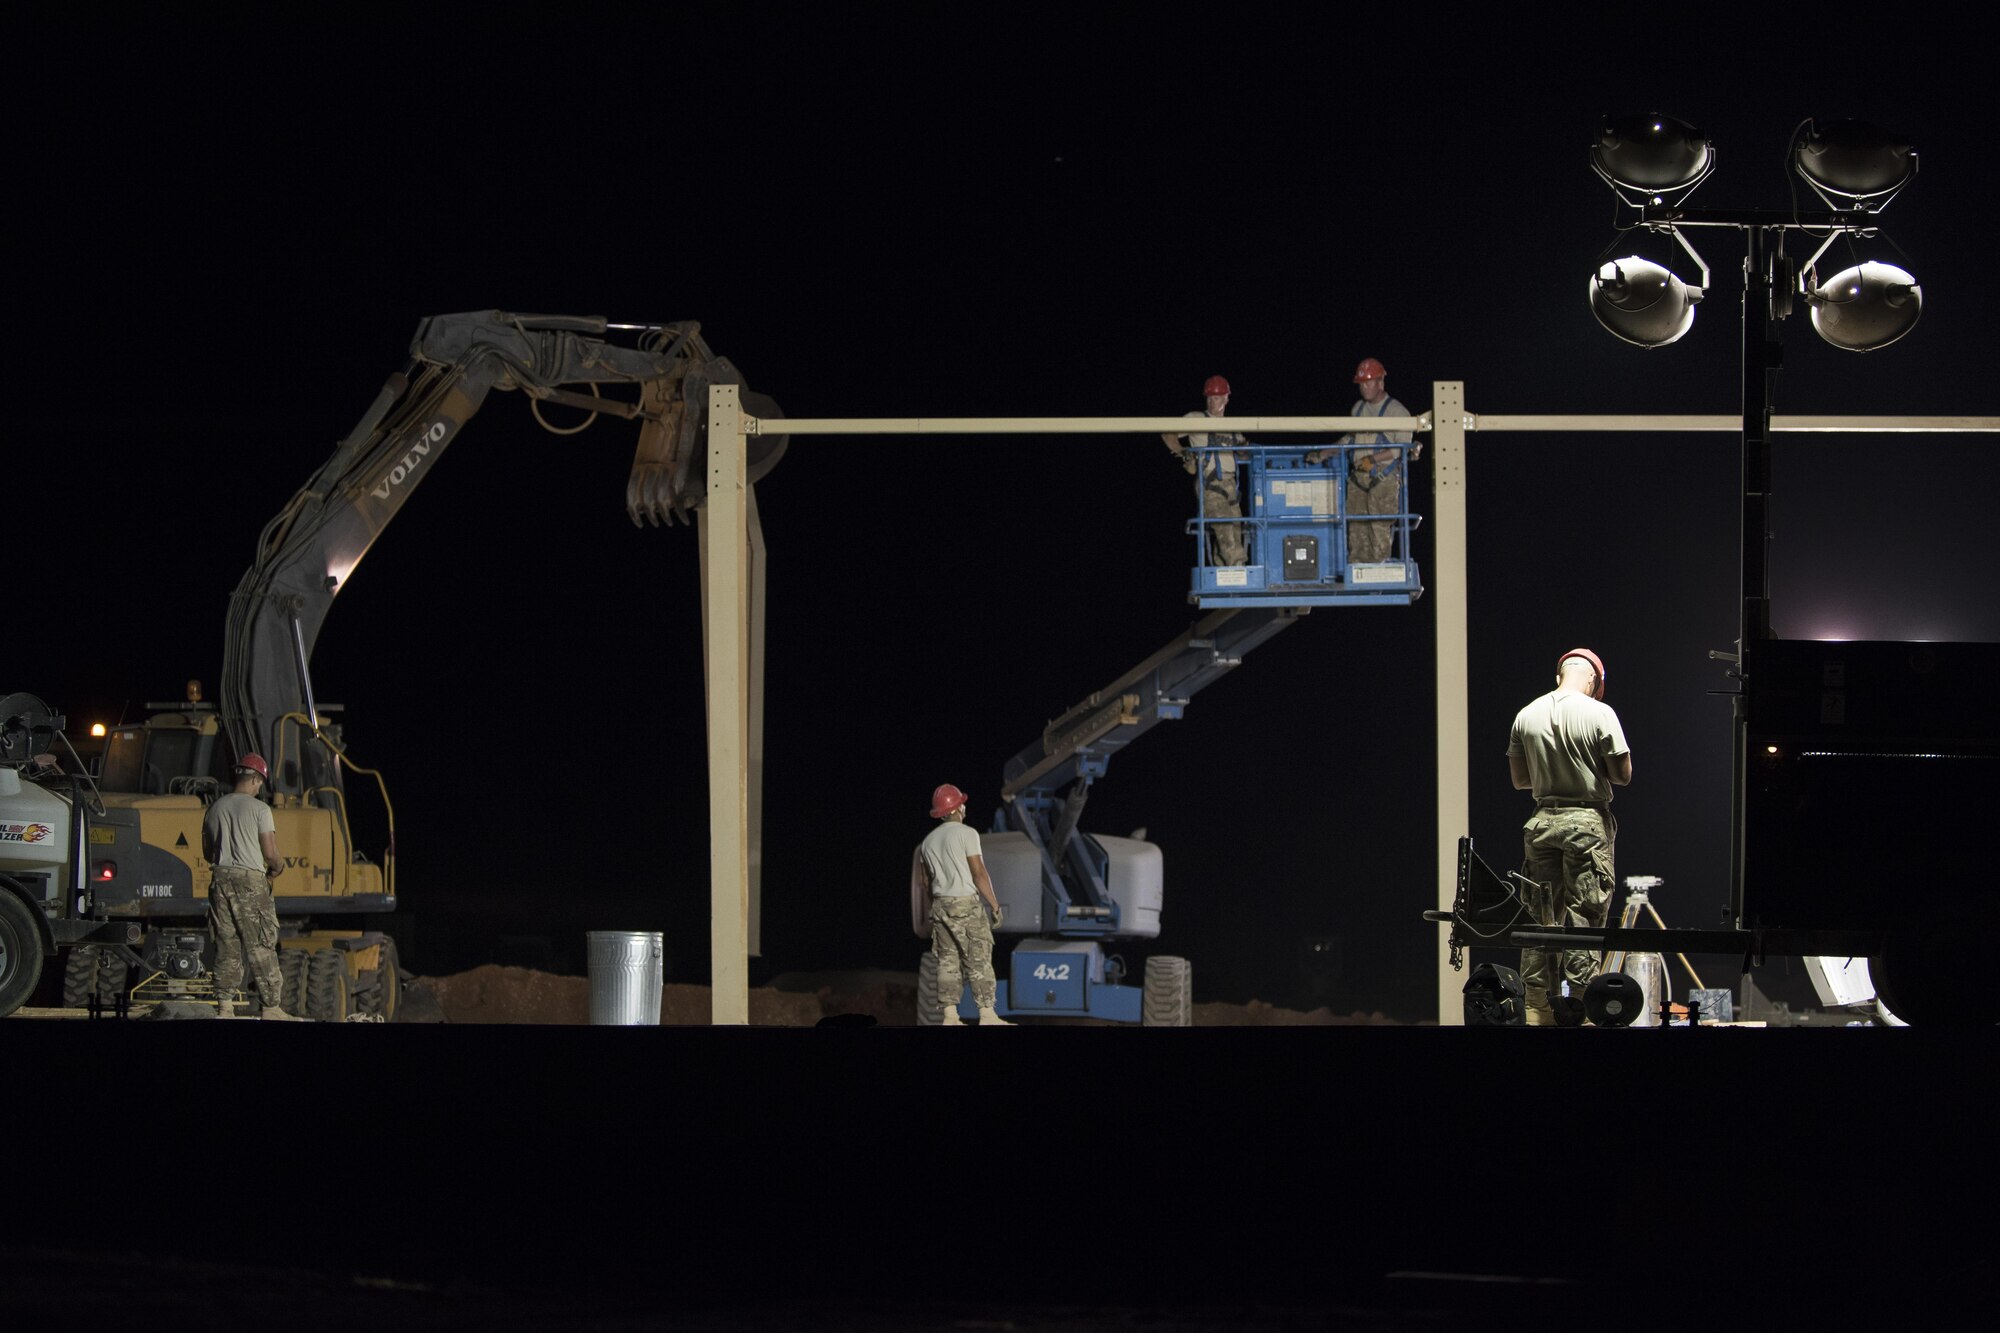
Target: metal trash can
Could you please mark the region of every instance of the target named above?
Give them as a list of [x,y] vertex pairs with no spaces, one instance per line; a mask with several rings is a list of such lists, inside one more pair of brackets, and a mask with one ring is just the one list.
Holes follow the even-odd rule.
[[663,932],[634,931],[587,931],[588,972],[590,987],[590,1024],[595,1025],[659,1025],[663,976]]
[[1628,953],[1621,970],[1639,983],[1644,997],[1640,1013],[1629,1024],[1634,1027],[1658,1026],[1662,1023],[1661,1008],[1665,1000],[1665,973],[1664,958],[1660,953]]

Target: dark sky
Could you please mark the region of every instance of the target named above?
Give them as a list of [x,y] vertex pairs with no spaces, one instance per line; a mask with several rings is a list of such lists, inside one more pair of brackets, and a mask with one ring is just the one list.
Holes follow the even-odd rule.
[[[79,722],[111,718],[219,673],[224,609],[261,528],[360,416],[425,315],[488,308],[702,322],[708,341],[794,416],[1140,414],[1195,409],[1204,376],[1227,374],[1238,414],[1344,412],[1358,358],[1382,358],[1395,395],[1422,412],[1435,379],[1463,379],[1474,412],[1735,412],[1739,399],[1739,240],[1699,236],[1716,285],[1686,340],[1649,353],[1612,340],[1589,317],[1583,281],[1612,236],[1613,200],[1584,159],[1599,114],[1660,108],[1701,125],[1721,164],[1697,205],[1786,208],[1785,144],[1803,117],[1869,117],[1910,134],[1924,168],[1883,220],[1926,288],[1916,332],[1876,354],[1837,353],[1793,319],[1775,402],[1782,413],[1994,413],[1975,206],[1987,197],[1971,111],[1933,88],[1868,87],[1845,62],[1739,32],[1677,42],[1542,39],[1524,63],[1517,25],[1306,21],[1306,10],[761,8],[592,21],[497,5],[473,23],[26,21],[16,46],[15,311],[8,496],[23,565],[3,687],[40,693]],[[691,529],[635,530],[623,512],[629,429],[545,435],[515,395],[494,395],[358,572],[324,627],[313,668],[320,699],[343,703],[352,753],[392,782],[414,965],[435,972],[507,951],[580,969],[585,929],[663,928],[676,980],[706,977],[706,800],[696,550]],[[1056,715],[1157,648],[1188,623],[1185,479],[1149,437],[801,439],[759,490],[771,566],[764,956],[752,980],[801,969],[915,965],[902,878],[934,784],[956,781],[990,820],[1003,763]],[[1262,998],[1423,1017],[1432,996],[1433,601],[1314,613],[1117,760],[1093,796],[1086,828],[1148,832],[1167,857],[1166,930],[1152,948],[1195,960],[1198,999]],[[1620,872],[1663,875],[1670,924],[1711,925],[1726,896],[1728,710],[1709,650],[1729,647],[1738,615],[1737,443],[1733,436],[1488,437],[1469,446],[1474,828],[1489,861],[1512,865],[1523,800],[1503,778],[1506,725],[1574,643],[1604,654],[1638,774],[1621,801]],[[1772,584],[1781,635],[1999,640],[1990,438],[1786,439],[1777,444]],[[1335,940],[1329,974],[1302,970],[1309,938]]]

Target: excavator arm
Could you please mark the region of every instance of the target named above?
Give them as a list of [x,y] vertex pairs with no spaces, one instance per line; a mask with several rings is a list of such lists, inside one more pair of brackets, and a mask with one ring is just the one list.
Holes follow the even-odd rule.
[[[309,663],[324,616],[368,551],[493,390],[522,390],[540,420],[540,402],[555,402],[592,413],[638,421],[639,436],[627,492],[627,510],[636,525],[688,522],[704,497],[705,408],[710,384],[743,384],[733,364],[710,351],[696,324],[614,325],[599,317],[540,316],[486,311],[430,317],[421,323],[412,342],[410,364],[388,381],[353,431],[263,530],[253,563],[232,596],[226,626],[220,714],[237,754],[255,750],[273,759],[272,790],[292,797],[337,782],[335,756],[318,735]],[[754,483],[774,466],[786,448],[783,436],[758,436],[751,441],[747,475]],[[745,391],[746,407],[760,417],[781,417],[774,402]],[[615,331],[634,345],[609,341]]]

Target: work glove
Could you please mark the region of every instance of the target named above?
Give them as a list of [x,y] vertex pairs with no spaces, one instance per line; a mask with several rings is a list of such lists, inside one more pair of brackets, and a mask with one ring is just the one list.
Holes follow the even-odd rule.
[[998,929],[1001,925],[1004,918],[1004,912],[1002,907],[996,904],[992,909],[992,925],[994,929]]

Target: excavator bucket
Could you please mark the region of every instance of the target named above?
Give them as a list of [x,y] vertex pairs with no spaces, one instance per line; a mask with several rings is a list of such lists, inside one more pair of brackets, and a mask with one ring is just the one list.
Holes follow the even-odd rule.
[[[705,499],[708,389],[714,383],[743,385],[741,377],[727,358],[716,357],[644,382],[641,397],[643,422],[628,483],[628,514],[638,526],[692,523],[692,513]],[[748,440],[747,476],[752,484],[770,471],[785,451],[786,437],[759,433]],[[779,419],[783,413],[772,399],[745,389],[741,396],[746,413],[760,420]]]

